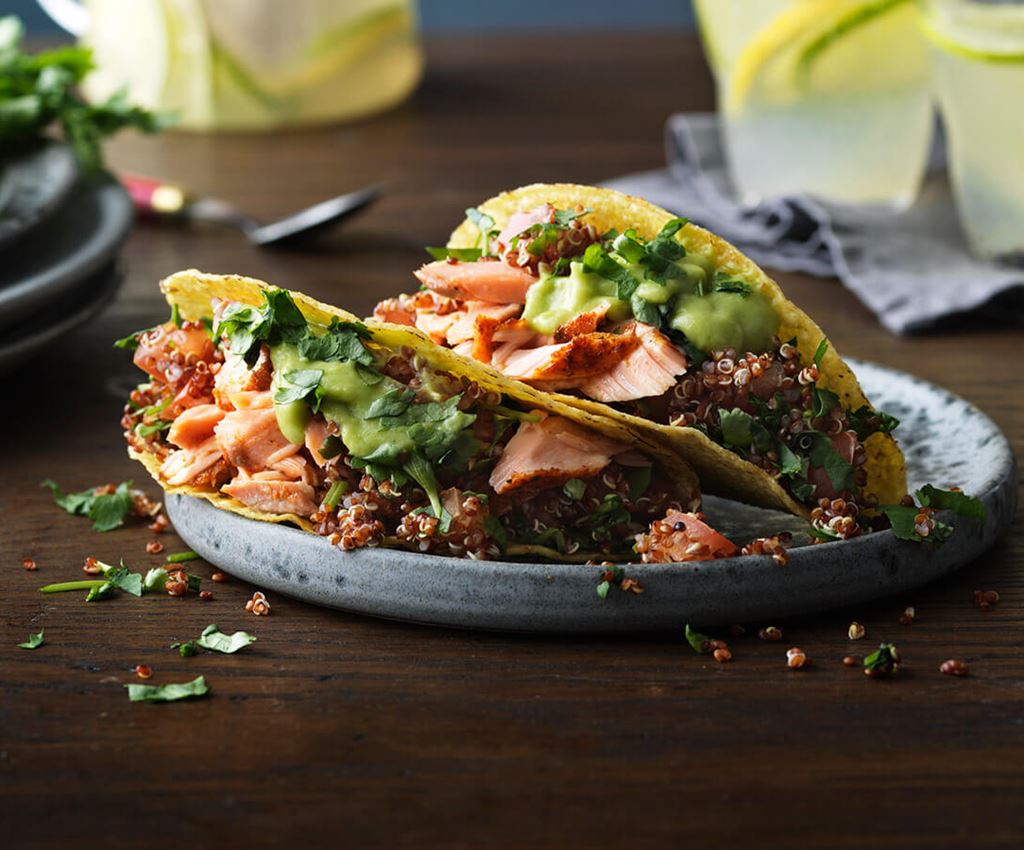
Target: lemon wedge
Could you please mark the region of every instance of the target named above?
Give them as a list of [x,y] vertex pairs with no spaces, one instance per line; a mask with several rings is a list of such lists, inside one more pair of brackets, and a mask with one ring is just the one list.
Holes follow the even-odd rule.
[[783,103],[811,95],[844,96],[921,83],[927,76],[926,58],[917,29],[917,10],[912,0],[798,0],[758,33],[739,55],[725,88],[724,107],[729,112],[739,111],[752,99]]

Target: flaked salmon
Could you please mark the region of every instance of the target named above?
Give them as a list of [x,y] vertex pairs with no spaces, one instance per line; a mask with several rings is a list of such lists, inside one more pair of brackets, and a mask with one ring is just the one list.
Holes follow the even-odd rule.
[[301,481],[263,480],[240,476],[222,488],[222,491],[250,508],[272,514],[292,513],[306,518],[316,511],[313,487]]
[[167,440],[171,443],[183,449],[194,449],[206,442],[214,436],[214,427],[225,417],[225,411],[214,404],[202,404],[187,409],[176,418],[168,431]]
[[255,471],[267,468],[276,454],[292,445],[278,428],[276,415],[274,409],[249,409],[228,412],[215,428],[215,436],[225,457],[235,466],[246,471]]
[[561,417],[549,416],[537,423],[523,422],[506,446],[488,481],[498,495],[532,483],[547,486],[557,486],[572,478],[586,478],[600,473],[611,461],[615,455],[629,450],[629,446],[589,430]]
[[399,298],[392,297],[379,302],[375,307],[373,313],[374,318],[380,321],[403,325],[411,326],[415,325],[415,311],[404,306]]
[[251,369],[242,357],[225,349],[224,360],[214,379],[213,395],[218,404],[229,409],[232,405],[231,399],[234,394],[245,392],[260,392],[268,390],[271,384],[273,369],[267,345],[261,345],[255,365]]
[[639,341],[635,334],[612,334],[600,332],[576,336],[564,343],[539,346],[534,348],[521,348],[502,357],[494,357],[493,364],[507,376],[526,381],[560,381],[571,387],[586,378],[607,373],[615,368],[635,349],[639,347]]
[[451,346],[473,339],[479,334],[483,326],[496,328],[504,321],[516,317],[520,311],[519,306],[514,304],[503,305],[477,301],[466,301],[459,312],[451,314],[454,318],[446,333],[446,342]]
[[223,461],[223,454],[216,438],[212,436],[193,448],[183,448],[169,454],[162,463],[160,473],[169,486],[181,486],[195,482],[202,474],[207,472]]
[[555,342],[565,342],[578,335],[592,333],[596,331],[606,316],[608,308],[606,306],[594,310],[579,314],[556,329],[554,336]]
[[604,402],[624,401],[659,396],[675,385],[678,377],[686,372],[688,362],[686,356],[659,331],[650,325],[636,322],[633,336],[641,342],[609,370],[580,382],[576,387],[587,397]]
[[526,271],[503,262],[491,260],[482,260],[475,262],[440,261],[427,264],[414,273],[423,285],[434,292],[460,300],[484,301],[495,304],[525,304],[527,291],[538,279]]

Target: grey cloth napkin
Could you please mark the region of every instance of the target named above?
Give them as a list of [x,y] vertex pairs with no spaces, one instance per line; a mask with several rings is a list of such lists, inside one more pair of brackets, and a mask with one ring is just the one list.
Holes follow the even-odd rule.
[[941,146],[937,146],[920,197],[908,211],[898,213],[886,208],[831,204],[805,195],[771,199],[749,209],[737,204],[730,184],[716,117],[712,114],[672,115],[666,126],[667,168],[624,176],[608,181],[603,185],[643,198],[690,219],[730,241],[758,263],[776,269],[840,278],[878,317],[884,326],[896,333],[910,333],[963,324],[971,318],[1024,326],[1024,269],[976,259],[968,251],[945,174]]

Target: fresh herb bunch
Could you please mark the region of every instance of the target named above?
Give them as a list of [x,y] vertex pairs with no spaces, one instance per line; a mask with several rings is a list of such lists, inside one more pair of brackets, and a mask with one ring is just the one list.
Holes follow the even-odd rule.
[[119,92],[100,104],[88,104],[77,92],[77,87],[94,66],[90,49],[69,46],[30,54],[20,48],[24,28],[17,17],[7,16],[0,19],[0,144],[6,149],[33,142],[43,137],[50,127],[58,124],[85,172],[95,172],[103,167],[101,140],[126,127],[132,127],[147,133],[157,132],[169,123],[168,116],[156,114],[128,103],[124,92]]

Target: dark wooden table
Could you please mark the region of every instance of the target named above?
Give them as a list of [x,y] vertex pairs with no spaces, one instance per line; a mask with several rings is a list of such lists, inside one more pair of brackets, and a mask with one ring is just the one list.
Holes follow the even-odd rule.
[[[535,181],[592,181],[660,164],[662,122],[671,111],[712,108],[711,84],[696,41],[685,35],[441,38],[430,43],[427,79],[409,103],[385,116],[357,125],[263,136],[122,138],[109,148],[115,167],[176,178],[199,191],[229,198],[259,217],[274,217],[340,190],[384,179],[388,193],[374,209],[316,251],[269,252],[252,249],[238,234],[138,226],[126,245],[127,282],[116,304],[96,322],[3,382],[0,592],[0,847],[18,847],[484,847],[1020,847],[1024,832],[1024,660],[1022,649],[1024,525],[963,572],[907,597],[787,623],[783,644],[733,637],[734,662],[723,666],[693,653],[678,633],[632,638],[515,637],[399,625],[321,610],[274,595],[272,617],[257,619],[242,609],[253,589],[238,581],[217,585],[213,602],[156,596],[85,605],[80,595],[41,596],[37,586],[78,576],[86,554],[145,568],[163,560],[144,551],[151,534],[139,523],[102,536],[57,509],[38,483],[49,476],[72,489],[145,475],[126,458],[117,419],[134,369],[109,341],[164,317],[157,279],[183,267],[250,274],[365,313],[381,295],[408,287],[423,244],[440,244],[465,207],[508,187]],[[838,282],[781,274],[789,295],[822,322],[839,350],[923,375],[974,401],[1004,427],[1019,453],[1024,439],[1021,332],[986,327],[912,339],[892,337]],[[897,680],[873,681],[839,663],[845,653],[866,651],[845,637],[851,619],[866,623],[870,641],[895,640],[906,661]],[[171,705],[131,704],[123,688],[137,663],[152,665],[157,683],[207,675],[210,698]],[[181,659],[167,644],[197,635],[209,623],[256,632],[260,642],[238,655]],[[805,673],[786,670],[784,652],[801,645],[815,662]],[[967,660],[972,674],[963,680],[939,674],[938,665],[950,656]],[[976,588],[999,590],[1000,604],[983,614],[971,603]],[[45,626],[47,644],[31,653],[14,645]],[[914,626],[896,622],[908,602],[919,612]],[[27,555],[39,562],[37,573],[21,569]],[[168,552],[182,545],[167,533]]]

